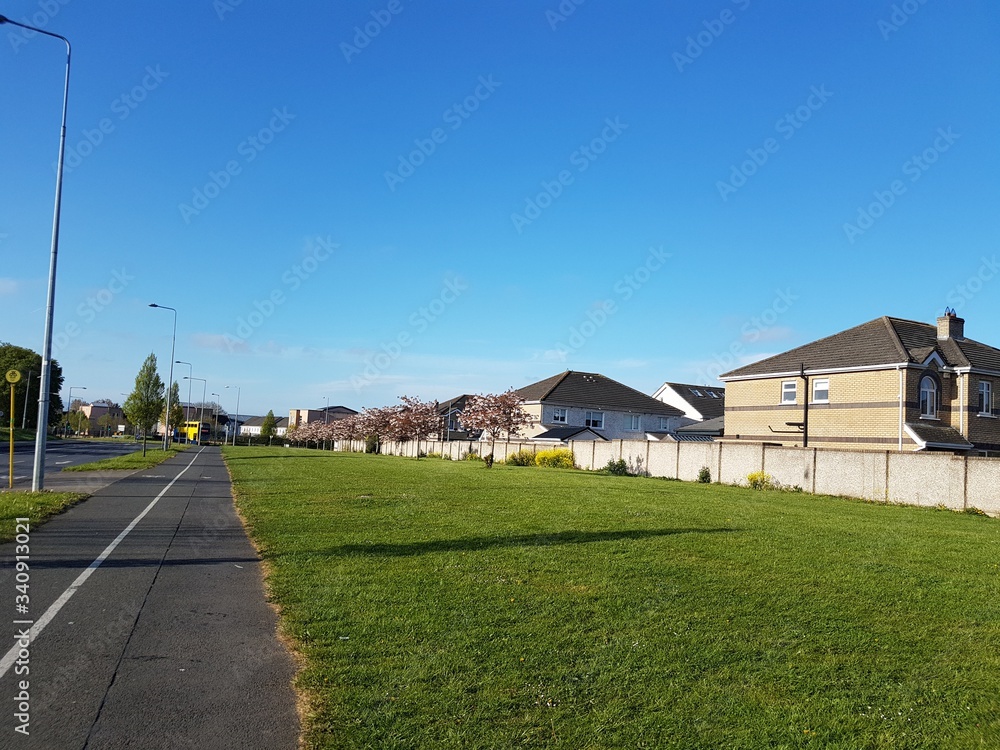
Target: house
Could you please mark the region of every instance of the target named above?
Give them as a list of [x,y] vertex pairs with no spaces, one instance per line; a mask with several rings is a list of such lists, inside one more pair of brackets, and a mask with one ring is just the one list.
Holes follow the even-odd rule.
[[327,423],[358,414],[358,412],[345,406],[328,406],[321,409],[294,409],[290,410],[286,426],[297,427],[313,422],[322,422]]
[[721,375],[726,387],[724,439],[838,448],[913,451],[939,450],[984,455],[1000,455],[1000,417],[995,394],[1000,385],[1000,350],[964,336],[965,321],[949,309],[934,325],[886,316]]
[[113,432],[124,431],[126,419],[120,406],[109,401],[104,400],[88,404],[81,403],[79,409],[89,421],[89,425],[84,431],[88,434],[109,434]]
[[464,394],[447,401],[438,403],[438,411],[442,418],[445,429],[438,438],[444,440],[478,440],[481,434],[479,430],[473,431],[467,430],[461,423],[461,413],[464,409],[471,394]]
[[681,410],[688,424],[724,417],[725,390],[723,388],[666,382],[653,394],[653,398],[664,402]]
[[[249,417],[245,421],[240,424],[240,436],[259,436],[265,417],[257,416]],[[280,437],[285,435],[289,422],[287,417],[276,418],[275,424],[276,428],[275,435]]]
[[591,439],[647,439],[647,433],[672,431],[682,424],[683,412],[677,408],[600,374],[572,371],[565,372],[516,390],[517,394],[524,399],[524,409],[534,418],[534,424],[527,429],[527,437],[536,440],[551,440],[569,428],[589,428],[594,435]]

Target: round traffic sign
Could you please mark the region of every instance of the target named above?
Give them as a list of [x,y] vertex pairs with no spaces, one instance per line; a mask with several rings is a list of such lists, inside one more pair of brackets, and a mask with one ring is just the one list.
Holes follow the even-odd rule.
[[6,382],[13,384],[19,382],[21,378],[21,374],[19,370],[15,369],[11,369],[6,372]]

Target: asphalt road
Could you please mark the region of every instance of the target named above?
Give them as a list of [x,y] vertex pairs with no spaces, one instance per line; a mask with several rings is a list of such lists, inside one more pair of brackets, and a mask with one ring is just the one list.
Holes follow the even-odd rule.
[[[0,546],[0,695],[8,707],[0,712],[0,748],[297,748],[299,729],[292,683],[294,662],[276,637],[276,615],[265,602],[261,566],[234,511],[229,478],[217,447],[194,448],[147,473],[135,473],[98,491],[91,498],[28,534],[28,570],[19,572],[29,580],[27,612],[19,612],[17,542]],[[18,633],[29,626],[33,633],[27,651],[19,650]]]
[[[78,440],[67,439],[51,440],[46,442],[45,465],[45,477],[59,472],[65,467],[100,460],[141,450],[141,444],[131,439],[123,439],[118,441]],[[15,443],[14,460],[14,488],[30,488],[34,463],[34,442],[29,442]],[[3,457],[0,468],[0,486],[7,487],[9,476],[9,444],[0,446]]]

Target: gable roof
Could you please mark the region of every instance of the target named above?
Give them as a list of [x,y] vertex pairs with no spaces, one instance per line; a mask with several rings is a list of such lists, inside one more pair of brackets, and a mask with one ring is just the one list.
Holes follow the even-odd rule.
[[1000,350],[967,338],[938,339],[937,326],[908,320],[884,316],[863,324],[720,375],[722,380],[763,375],[798,372],[802,365],[808,370],[875,367],[906,363],[921,364],[936,351],[947,367],[970,367],[1000,371]]
[[650,396],[600,374],[572,371],[568,371],[515,390],[526,402],[542,402],[559,405],[584,407],[593,409],[668,416],[682,416],[683,412]]
[[[677,396],[690,405],[692,409],[707,419],[724,416],[724,403],[725,389],[715,386],[703,386],[688,384],[665,382],[655,394],[660,394],[666,388],[670,388]],[[717,394],[714,396],[708,395],[712,393]]]

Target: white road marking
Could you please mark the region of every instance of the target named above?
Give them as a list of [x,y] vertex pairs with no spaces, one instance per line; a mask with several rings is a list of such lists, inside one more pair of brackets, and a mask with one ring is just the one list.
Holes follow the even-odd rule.
[[[62,608],[91,575],[112,553],[116,548],[143,518],[147,515],[178,479],[186,473],[197,459],[201,451],[198,451],[190,463],[171,480],[164,488],[129,524],[77,578],[31,627],[29,634],[29,643],[33,643],[45,628],[54,618]],[[19,646],[14,645],[0,661],[0,679],[4,676],[18,658]]]

